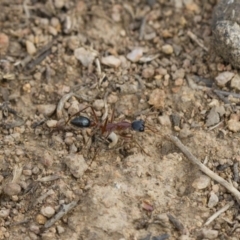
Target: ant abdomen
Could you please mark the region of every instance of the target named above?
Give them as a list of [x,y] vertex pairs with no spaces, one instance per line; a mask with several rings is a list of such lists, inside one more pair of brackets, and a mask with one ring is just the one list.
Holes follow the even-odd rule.
[[79,116],[77,117],[76,117],[70,121],[71,124],[77,127],[84,128],[90,127],[91,126],[91,122],[89,118],[83,116]]

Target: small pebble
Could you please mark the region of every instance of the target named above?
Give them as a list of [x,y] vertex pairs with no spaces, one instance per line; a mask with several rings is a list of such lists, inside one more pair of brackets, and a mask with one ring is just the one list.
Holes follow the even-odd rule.
[[27,83],[23,85],[23,90],[28,93],[32,92],[31,91],[31,87],[30,83]]
[[57,125],[58,121],[56,120],[48,120],[47,122],[46,120],[46,125],[50,128],[55,128]]
[[56,8],[60,9],[64,7],[65,4],[65,0],[54,0],[54,4]]
[[182,86],[184,81],[183,78],[177,78],[174,83],[175,86]]
[[39,113],[45,115],[43,116],[48,116],[48,117],[52,115],[56,109],[56,105],[54,104],[39,104],[41,105],[37,105],[37,109]]
[[214,184],[212,187],[212,191],[215,193],[218,193],[219,191],[219,185],[218,184]]
[[65,230],[62,226],[57,225],[59,226],[56,227],[57,229],[58,234],[60,234],[66,231]]
[[101,62],[101,63],[110,67],[118,68],[121,64],[121,60],[118,58],[112,55],[106,57],[102,57]]
[[68,47],[72,50],[73,50],[79,47],[80,42],[78,36],[70,36],[70,37],[66,39],[68,40],[67,43]]
[[227,126],[230,131],[235,132],[239,132],[240,130],[240,122],[239,121],[234,119],[230,119],[227,123]]
[[100,99],[96,99],[93,103],[93,107],[98,111],[103,109],[104,107],[104,100]]
[[4,193],[9,196],[17,195],[21,192],[21,188],[19,184],[15,183],[10,183],[6,184],[3,188]]
[[57,33],[57,29],[52,26],[48,26],[48,31],[51,35],[56,36],[57,36],[58,32]]
[[221,73],[215,78],[215,79],[218,86],[222,87],[233,78],[234,74],[234,73],[226,71]]
[[207,116],[206,126],[209,127],[214,125],[220,122],[220,117],[218,112],[217,112],[215,107],[211,108],[211,109]]
[[23,175],[27,176],[31,176],[32,174],[32,170],[28,169],[26,169],[22,171]]
[[41,160],[41,162],[45,167],[49,167],[52,166],[53,162],[53,158],[51,154],[50,154],[46,149],[43,153]]
[[202,232],[204,238],[209,239],[216,239],[218,236],[218,231],[217,230],[207,229],[203,229]]
[[41,214],[38,214],[36,217],[36,222],[41,225],[44,225],[46,223],[47,219],[46,217]]
[[150,67],[146,67],[148,68],[144,68],[142,72],[142,77],[148,79],[148,78],[152,78],[154,76],[154,72],[155,74],[154,68]]
[[132,62],[138,62],[141,57],[143,56],[143,52],[142,48],[137,48],[131,51],[131,52],[127,54],[127,59],[131,61]]
[[79,178],[81,177],[88,168],[88,166],[83,156],[78,154],[71,154],[67,156],[66,155],[64,162],[65,160],[65,164],[69,167],[70,171],[73,175],[74,177]]
[[76,101],[73,101],[68,109],[68,114],[72,116],[77,113],[78,113],[80,109],[79,108],[79,102],[75,100]]
[[93,62],[97,55],[97,52],[92,50],[92,51],[84,49],[86,48],[81,47],[82,48],[78,48],[74,50],[74,56],[80,61],[82,65],[86,67],[90,66]]
[[179,239],[180,240],[192,240],[192,238],[191,238],[187,235],[181,235]]
[[27,40],[26,41],[26,48],[29,55],[31,55],[35,54],[37,50],[35,46],[31,41]]
[[5,34],[0,32],[0,53],[2,52],[6,52],[8,48],[9,44],[9,37]]
[[1,209],[0,212],[0,218],[7,218],[8,217],[10,213],[10,209]]
[[162,46],[162,52],[166,54],[171,55],[173,52],[173,47],[171,46],[172,45],[166,44]]
[[150,97],[148,102],[149,104],[155,106],[153,107],[158,109],[160,108],[164,108],[165,104],[165,92],[163,90],[159,89],[154,89],[150,95]]
[[114,93],[110,93],[107,98],[107,102],[111,104],[113,104],[117,102],[118,100],[118,96]]
[[29,228],[29,230],[35,233],[36,234],[38,234],[40,230],[39,226],[38,226],[35,224],[31,224]]
[[194,182],[192,184],[193,187],[197,189],[204,189],[208,187],[210,183],[211,179],[207,176],[205,175],[201,175],[201,176],[194,180]]
[[48,218],[52,217],[55,213],[55,211],[53,207],[49,206],[43,206],[41,209],[41,214]]
[[237,74],[232,78],[231,83],[231,87],[235,89],[240,90],[240,75],[238,74]]
[[162,115],[164,116],[159,116],[158,119],[160,124],[164,126],[171,126],[171,121],[169,116],[167,115]]
[[50,22],[51,26],[55,27],[53,28],[58,28],[60,26],[60,22],[58,18],[54,17],[52,18],[51,18]]
[[211,208],[215,207],[218,203],[219,201],[219,200],[218,196],[213,192],[212,193],[211,191],[210,196],[208,203],[208,207]]

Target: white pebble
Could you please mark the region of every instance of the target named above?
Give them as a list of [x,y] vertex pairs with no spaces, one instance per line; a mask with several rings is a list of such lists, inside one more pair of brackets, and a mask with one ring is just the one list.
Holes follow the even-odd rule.
[[80,61],[83,66],[87,67],[92,64],[97,55],[97,52],[93,51],[87,50],[81,47],[82,48],[75,49],[74,54],[75,57]]
[[162,46],[162,52],[169,55],[173,53],[173,47],[171,46],[172,45],[166,44]]
[[216,230],[208,229],[204,229],[202,230],[203,238],[210,239],[216,239],[218,236],[218,231]]
[[118,58],[112,55],[106,57],[102,57],[101,62],[101,63],[110,67],[118,68],[121,64],[121,60]]
[[7,218],[8,217],[10,213],[10,209],[1,209],[0,212],[0,218]]
[[139,59],[143,56],[143,52],[142,48],[137,48],[131,51],[131,52],[127,54],[127,59],[131,61],[131,62],[135,62],[139,61]]
[[66,156],[65,160],[64,158],[65,163],[68,167],[73,176],[77,178],[80,178],[88,168],[88,166],[83,156],[78,154],[71,154],[67,156]]
[[230,131],[235,132],[239,132],[240,130],[240,122],[235,119],[231,119],[227,122],[227,126]]
[[16,183],[9,183],[7,184],[3,187],[3,189],[4,193],[9,196],[18,195],[21,191],[21,189],[20,185],[19,185]]
[[211,208],[215,207],[218,203],[219,201],[219,200],[218,196],[213,192],[212,193],[211,191],[210,196],[208,203],[208,207]]
[[203,189],[208,187],[210,183],[211,179],[207,176],[205,175],[201,175],[201,176],[194,180],[194,182],[192,184],[193,187],[197,189]]
[[236,74],[231,81],[231,87],[236,89],[239,90],[240,90],[240,75],[238,74]]
[[26,43],[26,48],[29,55],[31,55],[35,54],[37,50],[36,49],[35,45],[30,41],[27,40]]
[[49,206],[43,206],[41,209],[41,211],[42,215],[43,215],[48,218],[52,217],[55,213],[55,211],[53,207]]
[[46,124],[49,128],[53,128],[57,126],[58,121],[56,120],[48,120],[47,122],[46,120]]
[[221,73],[215,78],[215,79],[217,83],[217,85],[221,87],[225,86],[225,84],[231,80],[233,78],[234,74],[234,73],[226,71]]
[[37,109],[39,113],[44,115],[45,116],[51,116],[54,112],[56,108],[56,105],[54,104],[41,104],[37,106]]

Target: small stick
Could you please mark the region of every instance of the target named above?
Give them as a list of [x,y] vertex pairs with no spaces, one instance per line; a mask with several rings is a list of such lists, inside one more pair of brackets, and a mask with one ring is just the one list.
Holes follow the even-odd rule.
[[86,101],[91,101],[90,99],[86,99],[85,96],[80,96],[80,95],[73,92],[69,92],[71,93],[68,93],[62,96],[62,97],[59,102],[57,106],[56,115],[57,113],[57,119],[59,120],[63,118],[63,111],[64,105],[70,98],[74,96],[75,97],[78,99]]
[[205,223],[204,225],[206,226],[208,225],[214,220],[221,214],[226,211],[231,207],[234,205],[234,201],[231,201],[222,208],[216,212],[210,217],[208,219]]
[[239,181],[239,173],[238,166],[238,162],[236,162],[235,164],[234,162],[233,169],[234,177],[234,181],[237,182]]
[[49,190],[38,198],[33,204],[33,206],[35,206],[39,203],[40,203],[49,196],[55,193],[54,192],[51,188],[50,190]]
[[183,144],[178,138],[172,135],[168,135],[168,137],[182,152],[190,161],[198,166],[200,170],[214,180],[219,183],[226,188],[229,192],[233,194],[239,204],[240,204],[240,193],[237,189],[224,179],[215,173],[199,161]]
[[226,104],[229,104],[231,102],[226,98],[225,98],[223,94],[219,92],[214,90],[213,92],[217,95],[220,99],[221,100]]
[[224,91],[215,89],[216,90],[213,90],[214,93],[218,93],[224,96],[229,96],[230,95],[235,98],[240,98],[240,94],[235,93],[231,92]]
[[208,48],[205,47],[201,40],[198,39],[197,36],[190,31],[188,31],[187,34],[193,41],[207,52],[208,52]]
[[146,17],[143,17],[142,22],[141,20],[141,25],[140,29],[139,38],[140,41],[143,40],[145,34],[146,22]]
[[61,178],[60,176],[56,175],[51,175],[49,176],[43,177],[39,179],[35,180],[39,182],[44,182],[53,181],[58,179]]
[[73,95],[74,97],[74,93],[72,92],[69,93],[64,95],[60,100],[57,106],[56,115],[57,113],[57,118],[58,120],[62,119],[63,115],[63,110],[65,102],[69,100]]
[[183,224],[175,217],[170,214],[167,214],[168,217],[170,222],[172,223],[175,228],[183,234],[186,234],[186,229],[185,229]]
[[101,66],[100,62],[98,58],[97,59],[96,57],[95,62],[97,68],[97,72],[98,76],[101,76],[102,71],[101,70]]
[[211,131],[220,126],[223,122],[224,121],[220,121],[220,122],[213,126],[209,127],[208,131]]
[[71,210],[77,205],[79,200],[75,200],[68,204],[63,204],[61,208],[57,214],[55,215],[45,223],[44,228],[45,229],[49,228],[50,227],[56,222],[59,220]]

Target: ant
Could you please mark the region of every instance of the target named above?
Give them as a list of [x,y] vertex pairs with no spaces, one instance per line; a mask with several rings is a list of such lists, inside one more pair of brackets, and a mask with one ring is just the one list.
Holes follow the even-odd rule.
[[[114,123],[113,121],[114,115],[114,111],[112,112],[112,116],[110,121],[109,123],[108,118],[102,123],[98,120],[97,116],[92,106],[87,106],[75,114],[68,120],[66,124],[69,122],[74,126],[76,127],[83,128],[95,127],[96,130],[100,130],[102,135],[106,134],[106,138],[110,139],[113,143],[109,144],[109,148],[113,147],[117,142],[118,140],[114,131],[123,131],[129,129],[138,132],[144,132],[145,128],[145,123],[143,119],[133,121],[133,122],[122,121]],[[88,118],[84,116],[78,116],[74,118],[72,118],[81,112],[87,109],[87,108],[91,108],[94,117],[94,121],[92,121]],[[135,141],[135,142],[143,151],[146,155],[148,155],[139,144]],[[123,137],[129,138],[129,137],[121,135]]]

